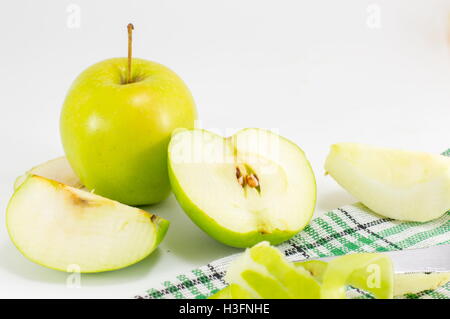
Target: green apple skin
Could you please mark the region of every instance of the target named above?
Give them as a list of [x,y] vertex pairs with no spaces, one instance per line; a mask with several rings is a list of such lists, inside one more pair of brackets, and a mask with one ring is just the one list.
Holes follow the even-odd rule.
[[[254,231],[243,234],[244,233],[235,232],[223,227],[203,211],[188,197],[178,181],[173,171],[170,159],[168,162],[169,177],[173,192],[179,204],[185,212],[195,224],[203,230],[210,236],[223,244],[238,248],[246,248],[251,247],[259,242],[266,241],[273,245],[277,245],[291,238],[298,233],[301,229],[293,231],[282,231],[276,230],[268,234]],[[315,206],[316,198],[315,196],[313,208]],[[313,212],[311,212],[310,221],[313,215]],[[299,148],[298,146],[292,143],[295,147]],[[168,156],[170,157],[170,152]],[[282,137],[281,138],[288,140]]]
[[196,110],[193,98],[188,88],[174,72],[160,64],[137,58],[132,59],[132,83],[125,84],[127,69],[127,58],[113,58],[98,63],[88,68],[77,77],[67,94],[60,117],[60,127],[62,142],[67,158],[83,185],[100,195],[130,205],[144,205],[157,203],[165,199],[171,191],[167,170],[167,148],[172,132],[178,128],[193,128],[196,117]]

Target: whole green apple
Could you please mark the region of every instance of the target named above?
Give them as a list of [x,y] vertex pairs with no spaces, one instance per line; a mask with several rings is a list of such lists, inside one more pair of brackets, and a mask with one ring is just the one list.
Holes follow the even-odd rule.
[[137,58],[132,58],[131,81],[127,80],[127,58],[113,58],[98,63],[88,68],[77,77],[67,94],[62,110],[60,121],[60,127],[62,142],[68,161],[83,184],[98,194],[129,205],[142,205],[160,202],[168,196],[170,189],[167,167],[167,147],[173,131],[178,128],[193,128],[196,117],[195,103],[189,90],[182,80],[171,70],[160,64]]

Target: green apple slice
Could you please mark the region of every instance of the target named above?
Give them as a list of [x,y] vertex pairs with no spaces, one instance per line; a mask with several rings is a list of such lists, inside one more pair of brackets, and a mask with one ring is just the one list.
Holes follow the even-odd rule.
[[379,214],[391,218],[401,220],[424,222],[440,217],[450,209],[450,158],[444,156],[418,152],[404,151],[370,146],[352,143],[340,143],[332,146],[325,164],[326,171],[344,188],[370,209]]
[[83,273],[99,272],[119,269],[138,262],[150,254],[162,240],[167,230],[169,222],[157,216],[140,209],[130,207],[109,199],[35,175],[30,175],[15,192],[9,202],[6,215],[6,224],[10,237],[15,245],[27,258],[36,263],[56,270],[67,271],[75,265]]
[[180,130],[174,134],[169,145],[169,175],[173,191],[179,203],[187,214],[198,226],[215,239],[225,244],[236,247],[249,247],[264,240],[276,245],[290,238],[306,226],[313,214],[316,196],[316,187],[314,174],[302,150],[292,142],[270,131],[259,129],[244,129],[227,139],[206,130],[195,129],[193,130]]
[[394,291],[394,295],[397,296],[408,294],[414,294],[422,291],[429,290],[433,290],[447,283],[450,279],[450,272],[437,272],[435,273],[414,273],[396,274],[395,277]]
[[41,176],[64,184],[73,187],[83,189],[84,187],[79,179],[71,167],[66,157],[62,156],[48,161],[34,167],[28,171],[23,175],[19,176],[16,180],[14,184],[14,189],[16,189],[26,180],[28,176],[33,175]]

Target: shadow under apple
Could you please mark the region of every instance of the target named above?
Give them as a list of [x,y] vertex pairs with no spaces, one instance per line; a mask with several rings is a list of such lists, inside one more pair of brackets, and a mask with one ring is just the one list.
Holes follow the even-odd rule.
[[171,223],[165,238],[160,246],[164,253],[171,253],[191,262],[198,265],[203,265],[220,258],[236,253],[242,252],[244,250],[227,246],[218,242],[212,238],[195,225],[183,211],[172,193],[164,202],[151,206],[145,207],[148,211],[156,214],[170,221]]
[[[0,267],[5,269],[8,273],[34,281],[65,285],[68,277],[72,273],[58,271],[44,267],[34,263],[26,258],[16,249],[12,243],[8,242],[0,246]],[[140,279],[150,272],[159,259],[161,255],[160,249],[156,249],[152,254],[144,259],[140,262],[125,268],[108,272],[81,274],[81,282],[82,286],[94,286],[116,284],[125,283]]]

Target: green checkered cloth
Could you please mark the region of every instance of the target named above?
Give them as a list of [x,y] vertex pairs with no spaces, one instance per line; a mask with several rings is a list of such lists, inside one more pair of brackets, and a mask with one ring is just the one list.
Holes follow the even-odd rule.
[[[374,213],[360,203],[335,209],[313,220],[305,229],[288,241],[276,247],[291,261],[299,261],[307,259],[342,255],[357,252],[381,252],[397,250],[421,248],[444,244],[450,244],[450,210],[440,218],[426,223],[412,222],[405,222],[384,218]],[[232,260],[238,256],[237,254],[220,259],[164,282],[159,286],[147,290],[144,294],[135,296],[135,298],[161,299],[193,299],[204,299],[227,286],[224,277],[228,266]],[[450,283],[435,290],[424,291],[417,294],[410,294],[398,297],[411,299],[422,298],[445,299],[450,298]],[[363,291],[349,287],[348,295],[352,298],[371,298],[371,296]],[[443,154],[450,157],[450,149]]]

